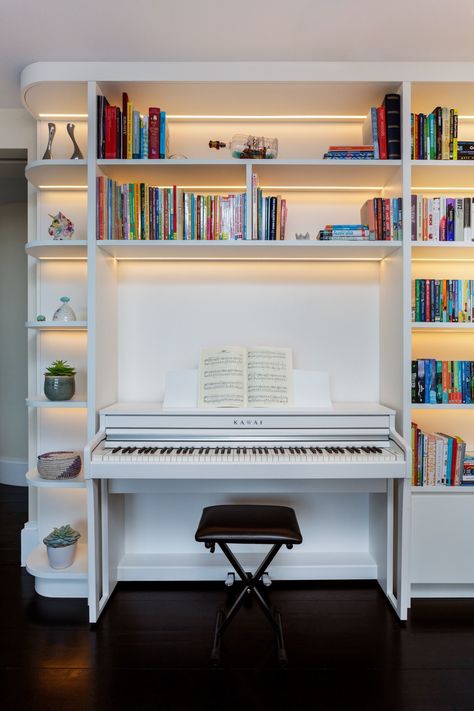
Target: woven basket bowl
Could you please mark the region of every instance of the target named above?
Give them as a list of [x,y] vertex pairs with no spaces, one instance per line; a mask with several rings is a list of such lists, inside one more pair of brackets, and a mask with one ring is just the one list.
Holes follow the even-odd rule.
[[39,455],[37,463],[38,472],[41,478],[50,480],[67,479],[74,478],[78,476],[81,470],[81,459],[80,454],[76,451],[57,451],[53,452],[49,452]]

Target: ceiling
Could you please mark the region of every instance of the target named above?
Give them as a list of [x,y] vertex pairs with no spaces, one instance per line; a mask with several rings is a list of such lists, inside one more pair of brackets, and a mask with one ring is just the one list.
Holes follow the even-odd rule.
[[0,108],[20,107],[19,76],[23,67],[35,61],[259,61],[470,61],[474,60],[474,0],[426,0],[246,0],[80,0],[74,3],[69,0],[0,0],[2,19],[0,27]]

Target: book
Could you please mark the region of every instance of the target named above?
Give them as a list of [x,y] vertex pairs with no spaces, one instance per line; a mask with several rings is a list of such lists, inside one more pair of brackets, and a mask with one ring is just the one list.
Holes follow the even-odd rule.
[[387,155],[388,159],[401,159],[401,136],[400,95],[396,93],[385,94],[383,102],[383,106],[385,110],[387,145]]
[[155,107],[149,107],[149,131],[148,154],[149,159],[160,159],[160,109]]
[[253,407],[259,408],[272,407],[284,407],[292,404],[292,352],[290,348],[258,347],[243,347],[231,346],[224,348],[205,348],[201,350],[199,369],[199,407],[206,408],[230,407],[234,408]]
[[387,159],[387,137],[386,122],[385,111],[384,107],[377,107],[377,125],[379,140],[379,154],[381,160]]

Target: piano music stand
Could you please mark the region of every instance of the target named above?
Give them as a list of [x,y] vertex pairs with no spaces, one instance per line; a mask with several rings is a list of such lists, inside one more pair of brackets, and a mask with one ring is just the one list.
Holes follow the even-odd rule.
[[[257,587],[271,562],[283,545],[290,549],[303,541],[294,510],[284,506],[262,505],[217,505],[204,508],[195,537],[196,541],[203,542],[213,554],[217,543],[243,583],[242,589],[227,612],[221,610],[217,612],[211,661],[215,667],[220,663],[220,646],[223,633],[242,605],[247,594],[253,594],[271,626],[276,636],[279,664],[285,667],[287,663],[287,657],[283,635],[280,611],[272,611]],[[246,544],[271,544],[272,547],[254,573],[246,573],[228,546],[233,543]]]

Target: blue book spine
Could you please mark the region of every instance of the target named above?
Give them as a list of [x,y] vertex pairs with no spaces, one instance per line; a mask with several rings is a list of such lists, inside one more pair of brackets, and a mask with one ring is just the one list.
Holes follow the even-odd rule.
[[436,388],[437,366],[437,361],[431,358],[430,363],[430,373],[429,371],[430,378],[429,382],[430,386],[429,391],[429,400],[430,404],[436,404],[437,402]]
[[259,187],[257,190],[257,239],[262,241],[263,211],[263,200],[262,191]]
[[160,158],[162,159],[166,158],[166,112],[160,111],[160,146],[159,150],[160,154]]
[[377,107],[371,107],[371,115],[372,131],[374,151],[374,159],[380,159],[378,136],[377,117]]
[[134,110],[132,114],[132,122],[133,130],[132,137],[133,135],[132,146],[132,159],[140,159],[140,137],[141,139],[140,124],[141,124],[139,111]]
[[448,437],[448,451],[447,462],[446,481],[446,485],[450,486],[451,484],[451,468],[452,464],[453,446],[453,441],[451,437]]
[[243,238],[245,241],[248,237],[247,232],[247,195],[245,192],[242,197],[243,203]]

